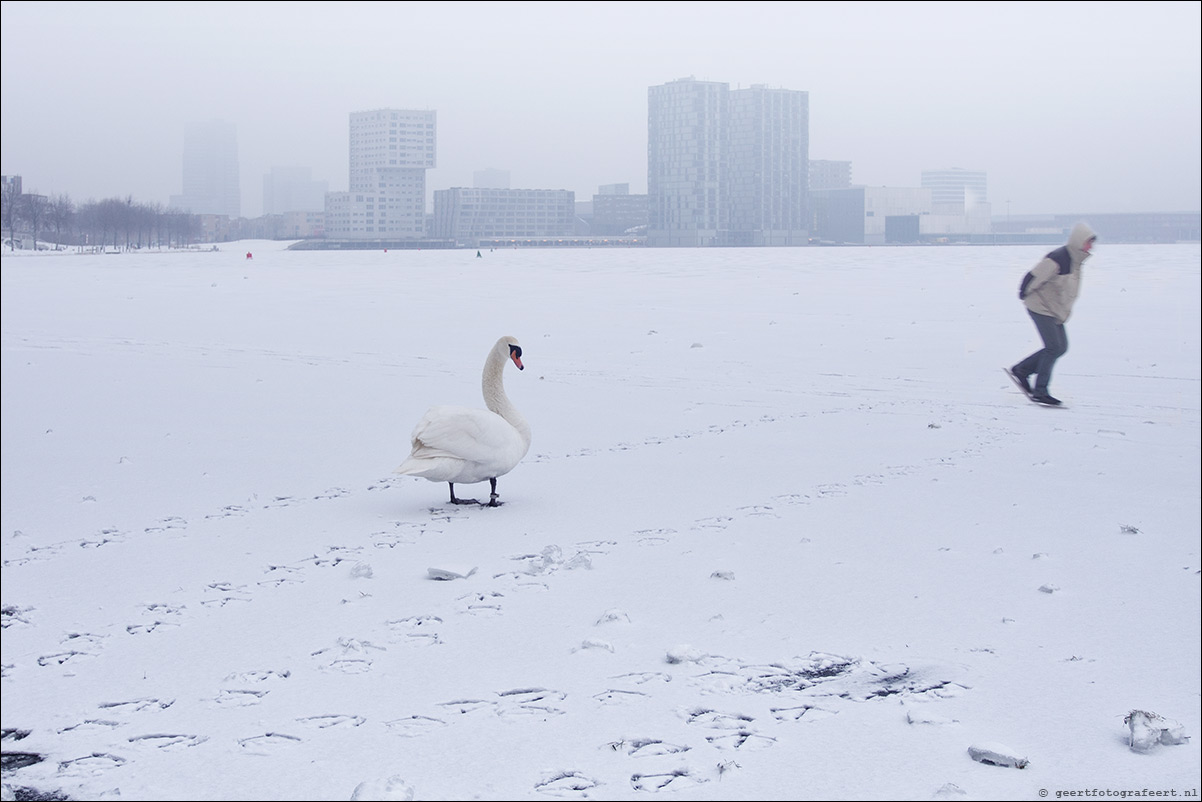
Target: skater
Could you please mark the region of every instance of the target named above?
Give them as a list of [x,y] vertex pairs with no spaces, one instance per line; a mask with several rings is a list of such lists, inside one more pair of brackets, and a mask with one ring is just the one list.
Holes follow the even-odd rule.
[[[1010,368],[1011,375],[1023,386],[1033,401],[1057,407],[1062,403],[1048,392],[1054,363],[1067,352],[1068,344],[1065,326],[1079,292],[1083,262],[1089,257],[1096,238],[1095,232],[1086,224],[1082,222],[1075,225],[1066,244],[1050,252],[1022,278],[1019,293],[1045,346]],[[1036,379],[1033,387],[1028,379],[1033,374]]]

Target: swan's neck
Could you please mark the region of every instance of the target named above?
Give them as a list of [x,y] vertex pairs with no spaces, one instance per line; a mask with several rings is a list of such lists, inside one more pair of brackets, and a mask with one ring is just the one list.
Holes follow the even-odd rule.
[[508,359],[506,346],[505,352],[497,351],[491,354],[485,366],[482,381],[482,388],[484,400],[488,409],[499,415],[516,428],[528,442],[530,438],[530,429],[526,420],[510,401],[504,389],[503,378],[505,363]]

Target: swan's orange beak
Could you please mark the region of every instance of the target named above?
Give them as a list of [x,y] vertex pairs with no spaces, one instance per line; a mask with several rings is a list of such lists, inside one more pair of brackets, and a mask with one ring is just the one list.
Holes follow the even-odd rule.
[[520,357],[516,351],[511,351],[510,355],[511,359],[520,371],[525,369],[521,361]]

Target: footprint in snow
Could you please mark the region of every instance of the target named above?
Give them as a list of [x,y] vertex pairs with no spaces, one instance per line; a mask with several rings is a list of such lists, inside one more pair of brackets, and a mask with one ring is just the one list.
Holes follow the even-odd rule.
[[775,719],[782,722],[795,721],[812,722],[836,715],[837,711],[831,710],[813,705],[806,704],[795,707],[779,708],[771,708],[770,711]]
[[765,736],[746,730],[739,731],[721,735],[707,736],[706,741],[717,748],[742,751],[750,751],[770,747],[776,743],[776,738]]
[[438,645],[443,643],[439,636],[438,630],[443,621],[440,617],[432,615],[418,615],[385,622],[393,636],[390,642],[403,642],[417,646],[427,646]]
[[427,734],[433,730],[447,726],[447,722],[436,718],[418,715],[388,721],[384,723],[389,732],[402,737],[415,737]]
[[243,689],[221,689],[212,701],[214,706],[218,708],[239,708],[253,706],[259,704],[269,691],[265,690]]
[[501,698],[501,706],[498,712],[503,716],[560,715],[566,712],[554,705],[566,699],[566,693],[540,688],[523,688],[501,692],[497,695]]
[[735,730],[744,730],[749,728],[754,718],[743,714],[726,714],[704,708],[696,708],[684,711],[683,716],[687,724],[694,724],[712,729]]
[[70,778],[93,778],[98,777],[111,770],[121,767],[127,762],[125,758],[105,753],[93,753],[87,756],[58,762],[58,776]]
[[174,705],[175,699],[163,700],[151,697],[126,701],[101,703],[97,706],[101,709],[122,713],[128,713],[165,710]]
[[461,699],[440,703],[438,705],[449,712],[464,715],[482,711],[486,711],[490,712],[496,709],[497,703],[490,700],[474,699]]
[[553,796],[585,798],[589,796],[591,791],[599,786],[598,782],[577,771],[566,771],[552,774],[534,786],[535,791]]
[[357,715],[327,714],[297,718],[297,722],[304,726],[320,729],[335,727],[359,727],[367,720],[363,717]]
[[302,743],[302,738],[286,734],[269,732],[262,735],[237,740],[239,747],[247,754],[261,756],[272,756],[278,754],[282,751]]
[[269,565],[264,572],[269,577],[259,582],[258,585],[263,586],[278,587],[284,585],[298,584],[304,581],[300,569],[293,567],[281,565]]
[[133,745],[146,745],[165,750],[183,749],[193,747],[205,742],[209,739],[204,736],[177,734],[146,734],[132,737],[127,740]]
[[495,591],[469,593],[456,599],[459,612],[476,615],[489,616],[496,616],[501,614],[501,606],[499,601],[504,595]]
[[360,674],[371,670],[373,662],[370,656],[373,651],[387,651],[384,647],[377,646],[369,642],[351,638],[339,638],[336,645],[312,652],[310,656],[324,661],[329,660],[321,666],[322,670],[335,671],[350,674]]
[[122,722],[100,719],[88,719],[78,724],[69,726],[57,731],[60,735],[70,732],[106,732],[126,725]]
[[670,772],[654,774],[633,774],[630,781],[633,788],[638,791],[657,792],[666,790],[675,791],[699,785],[708,781],[687,768],[680,768]]
[[596,694],[592,698],[603,705],[617,704],[621,704],[648,698],[648,694],[637,691],[619,690],[612,689]]
[[623,752],[632,757],[644,757],[677,754],[689,751],[691,747],[684,745],[679,745],[665,742],[658,739],[642,738],[625,739],[609,744],[609,747],[615,751]]

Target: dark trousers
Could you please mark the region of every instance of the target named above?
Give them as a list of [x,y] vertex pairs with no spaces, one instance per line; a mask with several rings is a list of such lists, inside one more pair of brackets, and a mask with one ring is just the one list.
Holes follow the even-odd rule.
[[1065,326],[1054,318],[1028,311],[1044,344],[1044,348],[1030,355],[1015,366],[1014,370],[1021,376],[1037,375],[1034,387],[1036,392],[1047,393],[1054,363],[1068,351],[1068,341]]

